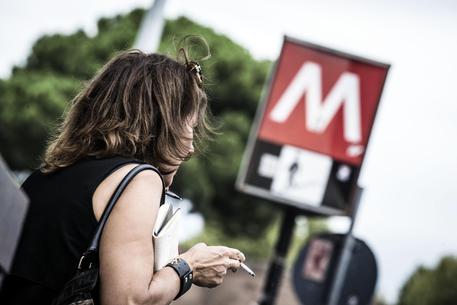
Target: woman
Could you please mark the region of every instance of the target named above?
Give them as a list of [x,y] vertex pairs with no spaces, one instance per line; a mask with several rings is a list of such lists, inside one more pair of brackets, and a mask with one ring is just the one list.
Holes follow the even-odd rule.
[[[151,236],[164,184],[168,189],[182,161],[187,159],[194,152],[193,139],[201,140],[208,129],[207,118],[207,99],[203,90],[200,66],[194,62],[180,63],[163,55],[147,54],[134,50],[122,53],[105,65],[74,100],[58,133],[47,149],[42,166],[25,181],[23,187],[31,202],[11,273],[6,279],[0,298],[0,304],[49,304],[56,297],[63,286],[74,274],[79,258],[89,244],[99,219],[112,193],[124,176],[140,162],[147,162],[158,168],[164,178],[152,171],[143,171],[134,178],[117,202],[103,231],[99,251],[100,271],[99,300],[101,304],[169,304],[182,290],[182,280],[173,266],[169,266],[153,273],[154,255]],[[180,255],[178,262],[189,267],[193,274],[193,283],[200,286],[213,287],[221,283],[228,270],[237,270],[245,256],[238,250],[221,246],[210,246],[200,243]]]

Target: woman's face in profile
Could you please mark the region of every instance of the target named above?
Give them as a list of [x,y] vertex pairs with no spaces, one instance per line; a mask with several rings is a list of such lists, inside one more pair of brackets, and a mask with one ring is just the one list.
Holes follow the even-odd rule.
[[[187,152],[187,154],[189,157],[194,153],[193,138],[193,130],[196,124],[196,116],[194,116],[187,122],[186,126],[183,143]],[[174,177],[180,165],[183,161],[184,160],[179,160],[177,161],[178,165],[174,166],[161,167],[162,171],[165,172],[170,173],[163,176],[167,189],[171,185]]]

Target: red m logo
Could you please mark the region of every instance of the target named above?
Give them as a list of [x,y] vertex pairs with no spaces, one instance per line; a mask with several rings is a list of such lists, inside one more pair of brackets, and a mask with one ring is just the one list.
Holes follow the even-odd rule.
[[[306,127],[310,132],[319,133],[323,133],[336,114],[340,107],[343,107],[344,136],[347,142],[356,143],[360,143],[362,136],[360,110],[360,83],[359,78],[356,74],[348,72],[344,72],[337,81],[324,100],[322,97],[322,70],[319,64],[312,62],[305,62],[282,95],[270,114],[270,119],[278,123],[284,123],[296,107],[302,100],[305,104],[305,117]],[[300,98],[304,95],[304,99]]]

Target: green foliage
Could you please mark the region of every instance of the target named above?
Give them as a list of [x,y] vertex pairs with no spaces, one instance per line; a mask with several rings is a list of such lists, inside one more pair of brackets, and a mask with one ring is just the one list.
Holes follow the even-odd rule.
[[70,35],[63,35],[59,34],[51,35],[46,35],[37,40],[32,49],[32,52],[28,58],[25,70],[30,71],[36,70],[43,71],[48,71],[55,74],[64,75],[81,80],[86,80],[92,77],[94,73],[118,51],[125,50],[131,47],[144,12],[143,10],[138,9],[124,16],[120,15],[112,18],[102,18],[97,22],[98,31],[97,35],[91,38],[86,35],[82,30]]
[[0,142],[1,151],[10,165],[16,168],[30,167],[39,163],[39,157],[45,146],[45,140],[61,115],[66,106],[66,101],[72,97],[77,91],[79,83],[72,79],[45,72],[33,71],[34,72],[18,71],[8,80],[0,80]]
[[183,248],[189,248],[197,242],[203,242],[209,245],[222,245],[238,249],[246,255],[249,261],[263,261],[270,257],[273,250],[279,226],[277,221],[275,221],[266,229],[263,235],[258,237],[254,243],[251,237],[240,234],[235,236],[227,234],[224,230],[221,225],[214,222],[211,222],[205,226],[205,230],[197,237],[184,243]]
[[[239,193],[233,189],[238,168],[270,62],[254,60],[247,50],[232,41],[226,36],[219,34],[184,17],[166,22],[159,51],[175,56],[177,49],[176,43],[186,35],[192,34],[204,37],[210,46],[212,58],[202,63],[212,113],[220,124],[219,135],[207,145],[207,153],[187,162],[182,168],[173,186],[176,191],[192,200],[210,224],[219,223],[223,234],[235,236],[241,232],[247,236],[260,236],[276,218],[274,208],[258,200]],[[92,38],[81,30],[69,35],[56,34],[43,36],[36,41],[24,67],[15,67],[9,80],[0,80],[0,151],[12,169],[30,169],[38,166],[47,138],[58,122],[64,109],[81,87],[81,83],[87,80],[117,52],[131,47],[145,11],[138,9],[127,14],[109,18],[102,18],[97,22],[98,32]]]
[[[281,217],[276,217],[268,226],[263,235],[256,238],[254,243],[252,237],[243,234],[233,235],[226,234],[223,228],[220,224],[211,221],[206,227],[203,233],[192,240],[190,240],[183,244],[183,248],[189,248],[197,242],[204,242],[209,245],[224,245],[238,249],[244,253],[249,261],[264,261],[270,258],[274,249],[279,234],[281,223]],[[306,220],[301,217],[296,217],[296,225],[290,245],[286,262],[289,267],[293,265],[299,253],[305,244],[309,236],[326,231],[326,226],[321,219]]]
[[401,290],[398,305],[453,305],[457,304],[457,257],[443,257],[435,269],[430,269],[422,266],[417,269],[407,281]]

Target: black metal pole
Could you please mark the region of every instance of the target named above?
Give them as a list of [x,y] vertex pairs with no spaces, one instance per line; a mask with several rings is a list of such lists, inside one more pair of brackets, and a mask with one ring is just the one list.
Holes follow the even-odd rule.
[[279,236],[276,242],[275,251],[270,262],[266,280],[264,286],[262,295],[258,303],[260,305],[274,305],[275,300],[280,283],[282,274],[285,264],[287,254],[293,233],[295,222],[295,218],[298,213],[296,209],[292,207],[286,207],[284,213]]
[[352,255],[353,249],[356,243],[356,240],[352,233],[356,218],[358,210],[363,189],[361,187],[357,186],[354,202],[350,219],[351,219],[350,227],[343,240],[342,248],[341,252],[332,284],[329,295],[327,305],[338,305],[341,295],[341,293],[346,276],[347,271]]

